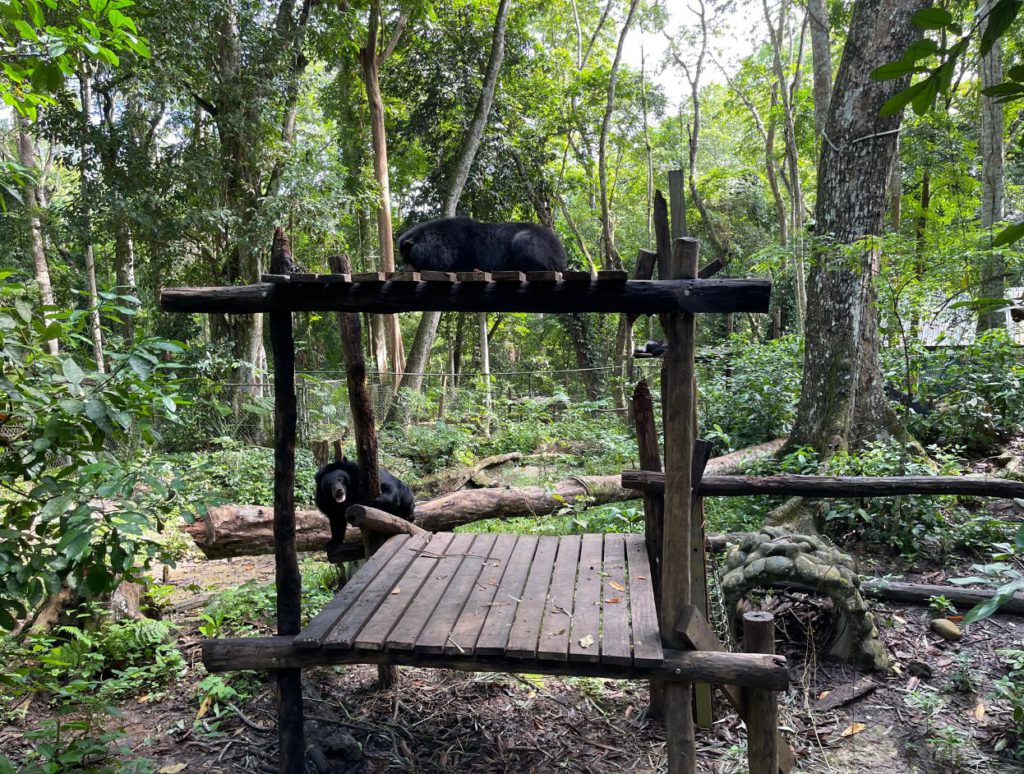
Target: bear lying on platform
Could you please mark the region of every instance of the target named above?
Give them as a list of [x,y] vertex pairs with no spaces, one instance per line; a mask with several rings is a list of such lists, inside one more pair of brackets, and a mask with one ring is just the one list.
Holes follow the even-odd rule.
[[346,510],[353,505],[367,505],[410,521],[414,518],[414,496],[410,487],[385,469],[379,469],[380,495],[372,500],[367,497],[363,472],[357,463],[343,457],[341,461],[327,464],[318,471],[315,478],[315,499],[318,509],[330,520],[331,540],[328,546],[339,545],[344,542],[346,526]]
[[564,271],[568,265],[564,247],[553,232],[537,224],[523,222],[507,223],[482,223],[466,217],[452,217],[427,222],[407,229],[398,238],[398,247],[404,261],[418,271],[430,270],[447,272],[508,270],[525,272],[536,271]]

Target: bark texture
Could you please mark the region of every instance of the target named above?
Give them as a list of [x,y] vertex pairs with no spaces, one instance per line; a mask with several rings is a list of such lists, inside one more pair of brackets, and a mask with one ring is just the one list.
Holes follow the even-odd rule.
[[854,6],[851,26],[832,97],[818,171],[817,229],[820,240],[808,284],[808,309],[804,372],[796,422],[790,437],[790,445],[811,445],[824,455],[878,438],[907,436],[884,396],[878,356],[878,326],[874,278],[879,266],[879,246],[873,238],[882,233],[889,176],[895,153],[900,116],[880,117],[880,106],[892,95],[907,86],[905,79],[878,82],[869,76],[874,68],[900,58],[908,45],[921,34],[910,20],[913,13],[931,4],[928,0],[858,0]]

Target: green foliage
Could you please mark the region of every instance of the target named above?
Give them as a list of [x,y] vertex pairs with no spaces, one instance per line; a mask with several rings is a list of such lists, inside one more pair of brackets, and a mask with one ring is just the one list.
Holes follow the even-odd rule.
[[700,373],[701,418],[705,429],[704,436],[728,447],[723,452],[767,441],[787,434],[795,416],[796,401],[799,395],[802,354],[801,339],[792,335],[760,343],[751,341],[749,337],[738,334],[728,339],[726,353],[712,360],[711,366]]
[[966,624],[981,620],[994,614],[1002,604],[1012,598],[1016,593],[1024,588],[1024,573],[1020,568],[1020,557],[1024,555],[1024,525],[1016,531],[1013,542],[996,543],[992,548],[992,563],[976,564],[972,568],[978,575],[951,579],[950,582],[958,585],[979,584],[997,587],[993,596],[972,608],[964,618]]
[[1002,736],[995,741],[994,749],[999,752],[1010,747],[1015,758],[1020,761],[1024,761],[1024,650],[1014,649],[1003,649],[996,652],[1008,668],[1008,673],[994,682],[996,695],[1008,703],[1011,711],[1010,734]]
[[[158,339],[142,339],[123,352],[108,352],[109,371],[102,373],[74,350],[86,341],[87,311],[46,311],[46,317],[37,314],[23,286],[8,279],[0,286],[0,415],[8,434],[7,448],[0,458],[0,536],[0,629],[10,627],[49,594],[66,584],[87,596],[111,591],[122,578],[138,580],[142,569],[163,552],[158,537],[150,531],[156,520],[173,507],[167,498],[179,485],[146,473],[141,449],[158,438],[155,421],[175,415],[173,371],[162,355],[182,351],[178,344]],[[107,322],[135,314],[122,298],[104,295],[99,312]],[[47,343],[55,341],[65,350],[61,355],[49,354]]]
[[0,99],[30,118],[35,118],[37,105],[56,103],[55,95],[63,90],[65,78],[77,73],[80,59],[117,68],[120,62],[116,52],[130,52],[147,58],[150,53],[146,40],[138,34],[136,24],[124,11],[135,4],[130,0],[110,0],[106,2],[79,0],[1,0],[0,5]]

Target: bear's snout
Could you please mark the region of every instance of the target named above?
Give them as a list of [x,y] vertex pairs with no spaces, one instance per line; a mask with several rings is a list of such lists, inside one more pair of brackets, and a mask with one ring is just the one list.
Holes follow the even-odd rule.
[[335,483],[332,487],[331,493],[334,500],[339,504],[345,502],[347,495],[347,491],[345,486],[340,483]]

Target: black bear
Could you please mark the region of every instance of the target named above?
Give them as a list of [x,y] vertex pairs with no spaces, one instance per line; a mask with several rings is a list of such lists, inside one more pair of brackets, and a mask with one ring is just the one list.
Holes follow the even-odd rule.
[[667,343],[653,340],[649,340],[641,347],[634,350],[633,355],[637,359],[662,357],[667,350]]
[[379,469],[380,496],[370,501],[366,496],[363,472],[357,463],[343,457],[341,461],[327,464],[318,471],[315,478],[315,499],[317,507],[329,519],[331,530],[331,546],[344,542],[346,523],[346,511],[349,506],[359,504],[373,507],[410,521],[414,518],[414,496],[410,487],[385,469]]
[[564,271],[568,265],[564,247],[553,232],[537,224],[523,222],[507,223],[482,223],[466,217],[450,217],[431,221],[409,228],[398,237],[398,246],[404,261],[418,271],[427,270],[450,272],[511,270],[524,272],[537,271]]

